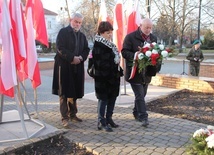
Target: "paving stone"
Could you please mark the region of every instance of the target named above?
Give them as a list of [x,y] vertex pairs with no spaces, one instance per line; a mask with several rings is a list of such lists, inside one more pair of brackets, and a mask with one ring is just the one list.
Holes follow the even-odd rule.
[[[198,123],[151,112],[149,110],[149,117],[150,125],[146,128],[142,127],[140,123],[135,121],[133,117],[132,112],[134,98],[129,107],[120,107],[116,105],[113,117],[115,122],[119,124],[119,128],[113,129],[115,132],[109,133],[102,131],[97,131],[97,101],[86,99],[84,98],[78,101],[78,116],[83,119],[83,122],[77,123],[69,122],[69,128],[65,129],[62,125],[60,116],[58,96],[50,94],[50,82],[52,81],[52,77],[43,77],[45,80],[44,85],[38,90],[39,100],[38,108],[39,114],[45,122],[55,127],[61,131],[67,133],[63,133],[66,138],[82,147],[83,147],[97,155],[107,155],[111,154],[124,155],[130,154],[131,155],[180,155],[185,154],[185,144],[187,144],[191,135],[197,129],[208,126],[206,124]],[[41,140],[44,140],[61,133],[57,132],[39,138],[31,139],[29,143],[24,142],[16,146],[19,148],[31,143],[35,143]],[[9,110],[16,108],[16,105],[14,101],[7,99],[7,105],[3,108]],[[14,145],[14,148],[8,148],[7,151],[12,151],[17,148]],[[30,109],[33,113],[33,107],[30,105]],[[0,150],[0,155],[4,151]],[[47,90],[44,94],[44,89]]]

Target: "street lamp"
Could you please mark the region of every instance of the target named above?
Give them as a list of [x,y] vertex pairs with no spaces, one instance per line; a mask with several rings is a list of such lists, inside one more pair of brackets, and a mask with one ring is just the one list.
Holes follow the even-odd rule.
[[198,26],[198,40],[200,40],[200,27],[201,13],[201,4],[202,0],[199,0],[199,13]]
[[147,17],[150,18],[150,0],[146,0],[147,12]]

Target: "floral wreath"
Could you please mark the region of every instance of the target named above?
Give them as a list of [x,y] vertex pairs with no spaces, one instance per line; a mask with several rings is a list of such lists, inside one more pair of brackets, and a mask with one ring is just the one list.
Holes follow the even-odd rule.
[[157,64],[162,62],[163,58],[169,57],[172,55],[173,51],[173,49],[168,47],[166,47],[162,44],[158,44],[155,42],[151,43],[144,43],[146,44],[142,47],[138,47],[139,49],[140,50],[136,52],[134,56],[132,71],[129,79],[132,79],[135,75],[137,68],[139,73],[148,66],[156,66]]
[[189,145],[186,150],[187,154],[197,154],[206,155],[210,155],[214,154],[214,127],[212,126],[207,126],[207,128],[206,129],[202,129],[196,130],[191,138],[192,144]]

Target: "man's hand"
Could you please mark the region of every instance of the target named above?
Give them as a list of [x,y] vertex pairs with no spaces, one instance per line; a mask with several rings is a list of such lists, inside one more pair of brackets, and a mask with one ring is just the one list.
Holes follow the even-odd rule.
[[80,61],[84,61],[83,60],[82,56],[79,56]]
[[139,52],[142,51],[143,47],[138,46]]
[[198,59],[196,58],[193,59],[196,61],[198,61]]
[[78,56],[74,56],[73,61],[72,60],[71,64],[75,64],[76,65],[80,63],[81,63],[80,57]]

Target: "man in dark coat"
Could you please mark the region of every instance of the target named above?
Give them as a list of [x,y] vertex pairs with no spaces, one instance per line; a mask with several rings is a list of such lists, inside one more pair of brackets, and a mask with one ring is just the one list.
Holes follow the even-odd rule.
[[84,81],[85,77],[84,68],[84,62],[87,58],[89,51],[88,43],[86,37],[80,30],[82,24],[83,18],[82,14],[75,13],[71,16],[70,25],[61,29],[58,34],[56,42],[57,50],[55,58],[54,71],[53,78],[52,93],[55,95],[59,95],[60,101],[60,111],[62,119],[63,126],[68,126],[69,116],[71,120],[81,122],[82,120],[76,116],[77,110],[77,106],[76,99],[84,97]]
[[[151,20],[146,18],[147,19],[143,19],[141,24],[137,30],[127,35],[124,40],[122,51],[122,56],[124,57],[126,66],[125,75],[125,77],[126,81],[130,83],[133,91],[135,95],[135,103],[133,111],[134,118],[139,121],[142,122],[142,125],[145,126],[149,125],[148,118],[148,114],[146,110],[145,99],[145,98],[147,91],[148,85],[151,81],[152,76],[147,74],[148,72],[152,72],[148,69],[144,69],[139,73],[137,70],[133,78],[129,78],[131,74],[132,70],[133,63],[135,52],[139,51],[139,47],[143,47],[145,43],[148,43],[157,42],[157,38],[152,34],[151,35],[152,26],[152,22]],[[159,70],[155,70],[156,73]]]

